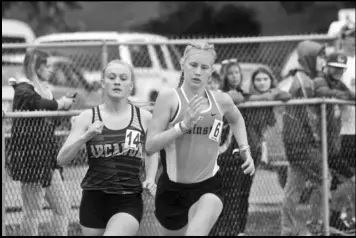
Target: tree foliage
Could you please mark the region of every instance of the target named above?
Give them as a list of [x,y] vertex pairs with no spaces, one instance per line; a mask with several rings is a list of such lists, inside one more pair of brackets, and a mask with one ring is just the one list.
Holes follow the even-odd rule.
[[160,7],[161,17],[150,21],[145,24],[136,27],[136,30],[145,31],[168,36],[219,36],[251,36],[260,34],[260,23],[256,20],[254,11],[253,10],[240,5],[228,4],[217,10],[213,5],[206,2],[181,2],[177,3],[173,2],[165,3],[163,2]]
[[76,1],[71,2],[67,1],[39,1],[35,2],[27,1],[2,1],[2,17],[5,18],[7,17],[16,18],[16,16],[9,16],[7,13],[14,8],[21,12],[25,13],[26,22],[34,29],[36,35],[40,35],[53,32],[68,31],[74,31],[78,29],[79,25],[72,25],[67,22],[65,18],[65,13],[69,10],[77,10],[81,9],[80,3]]
[[[309,8],[314,6],[315,5],[317,1],[280,1],[280,3],[284,9],[287,13],[287,14],[291,14],[298,13],[302,12]],[[332,3],[338,8],[355,8],[355,4],[356,5],[354,1],[337,1]]]

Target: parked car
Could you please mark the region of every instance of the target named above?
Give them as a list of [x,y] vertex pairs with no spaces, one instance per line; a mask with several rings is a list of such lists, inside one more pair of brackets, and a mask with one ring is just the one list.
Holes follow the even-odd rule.
[[[145,104],[155,100],[158,93],[162,87],[177,87],[179,80],[179,62],[180,56],[177,50],[171,45],[163,44],[169,40],[159,35],[136,33],[99,32],[79,32],[75,33],[59,33],[43,36],[36,39],[36,44],[41,45],[55,43],[60,45],[55,47],[45,48],[50,52],[60,56],[64,56],[70,58],[77,69],[82,72],[87,81],[92,82],[98,82],[101,78],[103,66],[102,63],[103,57],[102,50],[102,46],[67,46],[67,44],[75,42],[96,43],[105,41],[111,45],[107,45],[107,62],[113,59],[121,59],[129,63],[134,67],[134,71],[136,78],[134,94],[130,98],[131,101],[138,104]],[[126,45],[121,43],[138,43],[138,45]],[[139,43],[158,43],[156,44],[141,44]]]

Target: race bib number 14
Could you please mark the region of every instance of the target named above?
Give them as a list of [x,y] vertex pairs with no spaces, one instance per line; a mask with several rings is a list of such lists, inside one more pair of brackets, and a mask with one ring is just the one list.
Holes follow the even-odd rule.
[[139,131],[133,130],[126,130],[125,144],[125,148],[127,149],[138,150],[138,147],[140,143],[141,133]]

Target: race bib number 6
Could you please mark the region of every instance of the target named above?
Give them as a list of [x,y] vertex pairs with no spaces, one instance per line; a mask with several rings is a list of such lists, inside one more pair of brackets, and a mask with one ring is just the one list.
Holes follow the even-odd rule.
[[214,141],[219,142],[220,137],[222,132],[223,126],[223,122],[219,120],[215,119],[212,129],[209,135],[209,139],[213,140]]
[[133,130],[126,130],[125,144],[125,148],[127,149],[138,150],[138,147],[140,143],[141,133],[139,131]]

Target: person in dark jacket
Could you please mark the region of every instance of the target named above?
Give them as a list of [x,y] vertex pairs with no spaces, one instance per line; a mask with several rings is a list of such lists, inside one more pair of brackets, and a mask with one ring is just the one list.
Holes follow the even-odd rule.
[[[243,91],[240,86],[243,80],[241,68],[236,59],[222,61],[222,91],[228,93],[236,104],[247,101],[259,101],[288,100],[290,97],[289,93],[279,90],[276,86],[276,81],[271,72],[264,68],[258,68],[253,72],[249,92]],[[248,201],[254,176],[248,176],[238,169],[234,170],[228,170],[235,174],[226,177],[223,182],[226,189],[227,202],[222,215],[218,222],[230,223],[224,220],[234,219],[234,224],[225,235],[243,235],[247,223],[248,213]],[[268,126],[272,126],[276,123],[273,108],[240,108],[241,113],[245,119],[247,134],[250,145],[251,152],[256,168],[259,164],[262,156],[263,135]],[[239,168],[241,165],[240,161],[235,158],[231,161],[227,158],[221,157],[220,161],[222,169],[234,167]],[[238,148],[237,141],[233,140],[230,147],[233,149]],[[229,148],[226,153],[231,153]],[[230,217],[235,215],[236,218]],[[228,126],[225,130],[229,130]]]
[[[327,61],[325,66],[323,72],[322,76],[318,77],[314,80],[314,88],[316,97],[320,97],[335,98],[345,100],[355,100],[355,94],[350,91],[347,87],[341,80],[342,77],[347,67],[347,56],[340,52],[334,52],[327,56]],[[341,120],[340,107],[337,105],[327,105],[327,114],[328,146],[328,156],[332,159],[336,159],[340,151],[341,141],[340,135],[341,125]],[[329,160],[331,162],[330,166],[333,167],[335,163]]]
[[[262,107],[260,108],[250,108],[243,110],[246,120],[246,124],[248,129],[250,144],[251,142],[254,146],[251,145],[251,150],[253,150],[252,147],[254,147],[256,152],[256,158],[261,159],[262,154],[262,144],[266,143],[264,135],[268,127],[272,127],[275,125],[276,121],[274,109],[273,107]],[[277,80],[269,70],[263,67],[257,69],[252,73],[250,86],[249,93],[250,97],[247,99],[250,101],[287,101],[291,99],[291,95],[287,92],[282,91],[276,87],[277,85]],[[259,164],[260,160],[255,163]]]
[[[256,169],[260,165],[262,157],[267,155],[267,142],[265,139],[265,133],[269,127],[273,127],[276,123],[275,113],[273,107],[263,107],[259,108],[249,108],[241,109],[243,115],[246,121],[246,127],[252,155],[255,161]],[[252,73],[249,91],[249,96],[247,100],[252,101],[271,101],[277,100],[288,101],[291,97],[289,93],[281,91],[277,88],[276,89],[277,81],[271,72],[265,68],[262,67],[257,69]],[[237,179],[241,182],[238,184],[240,188],[240,192],[238,198],[241,202],[238,202],[240,210],[238,213],[240,217],[238,224],[239,229],[238,233],[240,236],[244,234],[248,218],[249,198],[254,176],[247,176],[242,173],[238,173]]]
[[[297,206],[303,191],[306,185],[306,181],[310,181],[314,188],[310,202],[312,210],[312,221],[319,221],[320,217],[320,192],[322,182],[321,177],[321,172],[322,160],[321,156],[320,123],[317,106],[304,105],[306,106],[289,106],[285,108],[285,112],[283,118],[283,140],[287,159],[289,163],[287,181],[284,190],[285,194],[282,207],[281,222],[281,235],[310,235],[310,232],[305,221],[304,222],[297,212]],[[285,79],[281,82],[279,86],[290,93],[293,98],[311,98],[315,96],[313,88],[313,81],[318,75],[325,61],[325,53],[324,48],[321,44],[311,41],[302,41],[297,47],[298,61],[299,65],[291,69]]]
[[[43,198],[45,197],[53,210],[52,229],[55,235],[67,235],[68,224],[68,220],[67,216],[70,208],[70,202],[62,180],[60,175],[59,168],[56,163],[56,156],[59,148],[58,148],[54,132],[59,120],[57,119],[38,117],[30,118],[14,118],[11,130],[11,140],[9,148],[9,157],[7,163],[8,170],[13,180],[21,182],[21,192],[23,203],[23,209],[24,213],[22,224],[23,234],[37,236],[38,234],[38,220],[43,204]],[[23,72],[26,78],[8,81],[13,87],[15,91],[13,105],[13,111],[62,110],[68,110],[74,102],[74,98],[64,97],[56,101],[46,84],[52,70],[51,63],[49,59],[49,55],[39,50],[34,49],[28,51],[24,59]]]
[[[330,169],[337,174],[332,180],[331,188],[333,196],[331,207],[330,225],[338,229],[344,230],[348,230],[349,226],[347,221],[341,217],[341,211],[343,208],[348,206],[349,199],[353,194],[349,191],[355,190],[355,184],[349,181],[355,176],[355,152],[349,156],[341,153],[345,150],[350,150],[353,146],[348,147],[348,144],[342,143],[342,136],[340,136],[341,128],[341,113],[343,108],[338,105],[327,105],[327,135],[328,161]],[[323,75],[315,79],[314,85],[315,91],[317,97],[323,97],[336,98],[346,100],[355,100],[355,93],[350,86],[350,90],[342,81],[342,78],[348,66],[348,60],[346,54],[339,52],[335,52],[328,55],[326,64],[323,71]],[[337,175],[341,175],[348,181],[340,186],[341,182],[339,180]],[[350,125],[347,130],[353,130]],[[350,184],[347,190],[345,184]]]
[[[341,187],[346,187],[345,189],[350,197],[351,202],[351,206],[345,209],[346,211],[346,218],[344,215],[341,222],[350,228],[355,229],[356,222],[355,215],[355,170],[356,140],[355,133],[356,135],[355,122],[355,105],[342,105],[341,108],[341,130],[340,134],[341,138],[341,150],[339,156],[347,161],[353,162],[353,164],[351,163],[354,175],[351,179],[348,179],[353,188],[349,189],[345,186]],[[343,28],[341,33],[339,37],[340,43],[340,49],[343,53],[347,55],[347,68],[343,75],[341,80],[348,88],[352,93],[354,97],[355,93],[355,23],[347,27]],[[335,217],[339,217],[338,214],[334,214]],[[337,190],[342,189],[338,186]],[[335,223],[341,223],[336,220],[336,221]],[[331,217],[331,224],[333,219]],[[350,195],[350,190],[352,192]]]

